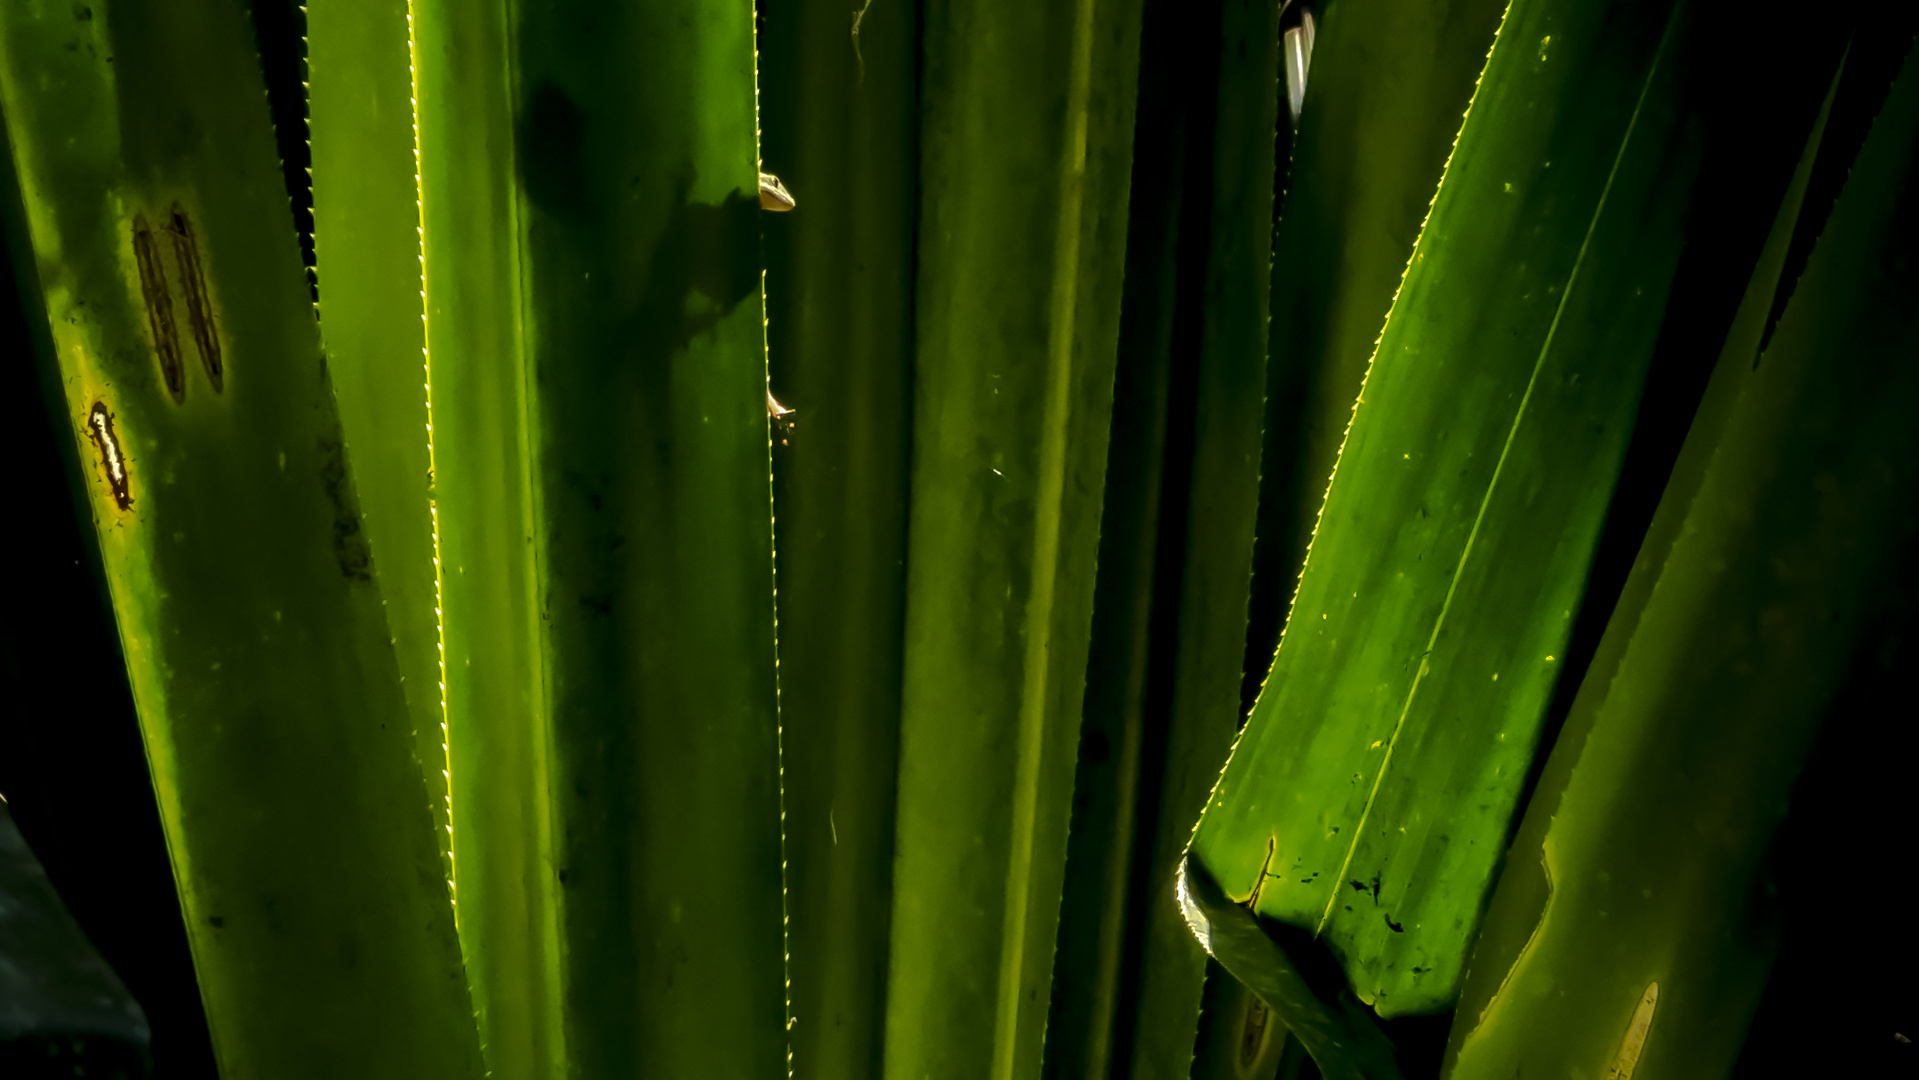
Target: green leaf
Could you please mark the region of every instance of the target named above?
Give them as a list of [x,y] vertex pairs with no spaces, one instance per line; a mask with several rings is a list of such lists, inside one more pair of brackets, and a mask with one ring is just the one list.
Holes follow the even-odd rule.
[[769,1076],[785,1062],[778,759],[752,11],[738,4],[603,9],[543,2],[512,11],[437,0],[413,4],[436,518],[440,543],[456,891],[461,933],[491,1070],[497,1075]]
[[1360,998],[1386,1017],[1444,1010],[1454,999],[1462,966],[1534,748],[1628,434],[1679,249],[1678,219],[1698,155],[1676,112],[1672,55],[1689,10],[1564,0],[1519,0],[1509,9],[1367,375],[1271,675],[1194,837],[1193,853],[1233,900],[1321,941],[1341,963]]
[[1919,389],[1919,321],[1910,299],[1918,282],[1910,254],[1919,237],[1919,78],[1908,63],[1865,145],[1759,365],[1752,364],[1819,141],[1816,132],[1644,545],[1523,823],[1475,950],[1453,1035],[1449,1077],[1588,1074],[1648,1078],[1726,1075],[1736,1059],[1776,944],[1763,896],[1766,852],[1829,700],[1865,628],[1883,605],[1888,569],[1919,530],[1910,509],[1919,493],[1919,438],[1909,407]]
[[403,681],[411,727],[442,849],[448,849],[447,790],[432,516],[419,228],[407,7],[404,0],[351,3],[330,0],[309,6],[306,17],[316,271],[326,279],[320,312],[322,338],[349,453],[362,464],[357,477],[364,523]]
[[1338,0],[1319,11],[1304,108],[1293,138],[1280,219],[1274,231],[1270,345],[1254,589],[1245,676],[1249,703],[1268,671],[1360,387],[1506,5],[1505,0],[1472,0],[1441,5],[1415,0]]
[[1140,12],[1134,0],[1049,6],[990,0],[929,3],[925,18],[915,404],[898,813],[885,1055],[887,1075],[1013,1078],[1038,1074],[1061,892],[1091,609],[1123,264]]
[[19,201],[22,277],[36,286],[51,333],[50,369],[64,390],[64,421],[88,467],[85,481],[221,1070],[225,1077],[473,1077],[480,1072],[479,1053],[399,678],[287,207],[244,4],[219,0],[173,3],[10,4],[0,9],[0,87]]
[[1181,903],[1192,928],[1208,951],[1230,971],[1245,973],[1242,982],[1284,1020],[1292,1035],[1303,1044],[1327,1080],[1400,1080],[1393,1046],[1348,988],[1327,984],[1327,971],[1302,967],[1249,907],[1229,900],[1201,863],[1189,856],[1182,868],[1179,887]]
[[908,464],[911,452],[918,19],[914,4],[876,3],[861,17],[856,51],[843,2],[807,0],[768,9],[761,38],[763,151],[766,169],[783,178],[799,203],[791,213],[765,215],[769,357],[774,392],[794,413],[775,446],[783,773],[794,1076],[864,1080],[880,1076],[890,914],[903,643]]

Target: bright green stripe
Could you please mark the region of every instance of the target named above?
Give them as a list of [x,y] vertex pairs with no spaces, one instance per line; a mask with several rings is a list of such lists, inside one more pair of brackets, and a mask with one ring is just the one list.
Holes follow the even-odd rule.
[[410,6],[419,151],[419,186],[434,481],[434,520],[438,533],[455,887],[462,945],[489,1070],[497,1076],[560,1076],[565,1066],[558,890],[549,869],[553,827],[544,774],[549,755],[537,595],[527,397],[517,202],[512,189],[512,126],[505,5],[458,4],[456,20],[434,3],[416,0]]
[[439,839],[446,845],[448,818],[433,535],[431,515],[418,214],[407,10],[404,0],[352,4],[331,0],[310,6],[307,17],[308,88],[313,172],[316,270],[329,279],[321,307],[322,333],[349,450],[362,465],[358,478],[367,532],[400,666],[410,719]]

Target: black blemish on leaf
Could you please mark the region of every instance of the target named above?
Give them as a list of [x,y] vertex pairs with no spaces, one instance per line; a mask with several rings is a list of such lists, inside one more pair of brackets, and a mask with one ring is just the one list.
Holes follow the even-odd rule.
[[224,928],[225,921],[224,916],[214,915],[208,917],[209,924],[216,929]]
[[223,361],[219,340],[214,326],[204,270],[192,229],[184,209],[177,203],[172,207],[170,229],[187,304],[191,332],[211,384],[216,393],[223,391]]
[[1366,891],[1367,887],[1365,883],[1361,881],[1355,880],[1349,882],[1350,886],[1357,891]]
[[143,215],[136,215],[133,221],[132,242],[140,283],[164,383],[170,396],[178,403],[184,401],[185,381],[177,334],[160,254],[151,229]]
[[1395,923],[1388,914],[1382,913],[1386,925],[1395,933],[1403,933],[1403,925],[1399,923]]
[[1375,874],[1372,879],[1370,884],[1370,888],[1375,904],[1378,905],[1379,896],[1381,885],[1381,875]]
[[349,479],[343,440],[336,431],[330,436],[323,436],[319,441],[322,485],[334,510],[332,526],[332,545],[336,561],[343,575],[351,580],[370,581],[372,559],[369,544],[361,528],[359,508]]
[[89,435],[100,455],[103,475],[107,481],[118,509],[129,510],[133,502],[130,490],[130,474],[127,460],[114,429],[112,415],[103,402],[96,401],[89,412],[87,423]]

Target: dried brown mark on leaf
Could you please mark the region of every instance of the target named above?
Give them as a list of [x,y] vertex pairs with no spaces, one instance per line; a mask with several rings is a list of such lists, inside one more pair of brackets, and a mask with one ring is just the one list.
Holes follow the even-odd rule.
[[177,404],[184,401],[185,378],[172,308],[159,251],[152,231],[143,215],[136,215],[133,221],[133,247],[144,301],[165,387]]
[[177,203],[172,207],[170,228],[176,257],[178,261],[187,304],[189,321],[194,341],[210,381],[216,393],[223,390],[223,362],[220,344],[213,319],[202,261],[191,225],[183,208]]
[[103,401],[95,401],[87,417],[88,433],[100,456],[102,471],[118,508],[124,511],[131,508],[130,472],[126,456],[114,429],[113,417]]

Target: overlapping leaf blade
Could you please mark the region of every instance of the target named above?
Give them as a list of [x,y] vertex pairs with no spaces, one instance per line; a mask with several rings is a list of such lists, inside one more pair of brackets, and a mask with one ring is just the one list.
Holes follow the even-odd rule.
[[1766,352],[1753,364],[1808,170],[1802,169],[1629,581],[1520,832],[1476,950],[1454,1032],[1449,1077],[1599,1073],[1642,1078],[1723,1075],[1734,1063],[1775,943],[1761,896],[1767,846],[1829,698],[1862,630],[1879,607],[1886,566],[1915,536],[1916,446],[1909,406],[1919,392],[1919,320],[1914,319],[1911,245],[1919,240],[1919,204],[1912,196],[1919,131],[1919,83],[1908,64],[1863,150]]
[[407,4],[402,0],[371,3],[330,0],[308,6],[306,15],[316,270],[328,280],[318,311],[346,445],[357,463],[364,525],[400,666],[411,724],[440,843],[447,846],[447,791],[432,513],[418,208]]
[[610,8],[555,0],[521,5],[413,4],[436,507],[444,612],[455,878],[462,939],[491,1068],[497,1075],[768,1076],[785,1064],[778,766],[752,11],[737,4]]
[[1195,836],[1193,853],[1234,900],[1325,941],[1360,994],[1383,1016],[1439,1010],[1449,1005],[1536,738],[1623,448],[1678,251],[1676,221],[1696,155],[1676,120],[1670,54],[1688,10],[1522,0],[1510,7],[1366,379],[1272,675]]
[[9,4],[0,15],[0,84],[26,242],[47,321],[67,425],[88,467],[86,484],[222,1073],[228,1077],[478,1076],[479,1054],[401,686],[293,235],[244,5],[217,0],[175,5],[118,0],[106,4]]

